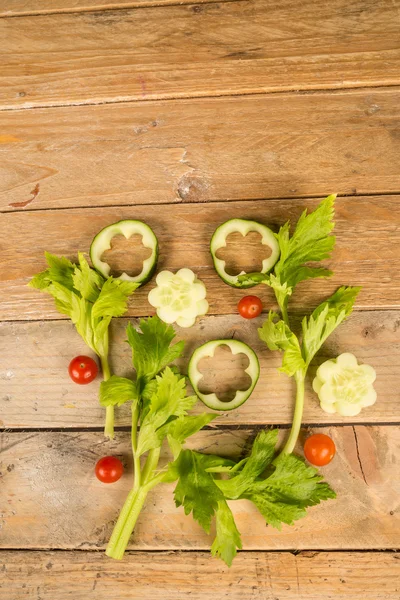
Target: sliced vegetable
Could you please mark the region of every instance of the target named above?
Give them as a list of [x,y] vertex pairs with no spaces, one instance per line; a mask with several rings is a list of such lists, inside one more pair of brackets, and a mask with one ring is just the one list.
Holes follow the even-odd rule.
[[209,306],[206,297],[206,289],[204,283],[197,278],[193,271],[187,268],[182,268],[175,274],[169,271],[163,271],[158,274],[156,280],[157,286],[149,292],[148,299],[149,303],[157,309],[157,314],[161,320],[168,324],[176,323],[181,327],[191,327],[195,322],[197,316],[201,316],[206,314]]
[[[201,346],[195,350],[190,360],[188,370],[188,377],[195,392],[205,405],[214,410],[225,411],[233,410],[243,404],[251,395],[258,380],[260,372],[259,362],[256,354],[248,345],[243,342],[236,340],[212,340]],[[246,355],[249,360],[249,364],[245,371],[251,377],[251,385],[246,391],[237,390],[234,398],[228,402],[224,402],[219,399],[215,393],[205,394],[201,393],[199,389],[199,383],[203,376],[198,367],[200,361],[206,357],[213,357],[217,348],[223,346],[228,346],[234,355],[242,353]]]
[[315,434],[308,437],[304,445],[304,454],[306,459],[312,464],[316,466],[324,466],[330,463],[336,452],[336,448],[334,442],[330,437],[324,434]]
[[238,309],[239,313],[243,318],[250,319],[254,318],[260,315],[262,311],[263,306],[261,300],[256,296],[249,295],[244,297],[239,301],[238,305]]
[[376,401],[377,395],[373,385],[376,378],[376,373],[373,367],[365,364],[359,365],[355,356],[350,353],[343,353],[336,358],[324,362],[318,369],[313,382],[313,389],[319,396],[321,408],[326,412],[332,414],[337,413],[343,416],[357,416],[363,408],[373,405]]
[[262,265],[261,273],[265,274],[269,272],[278,260],[280,252],[279,245],[275,234],[269,228],[262,224],[255,221],[240,219],[231,219],[219,226],[215,231],[211,240],[210,249],[216,271],[224,282],[234,287],[243,288],[248,288],[258,284],[253,280],[240,281],[238,277],[247,274],[243,271],[237,275],[230,275],[225,271],[226,262],[216,256],[219,249],[227,246],[227,238],[231,233],[240,232],[244,237],[251,232],[258,232],[261,236],[261,244],[268,246],[271,250],[271,255],[267,258],[263,260]]
[[98,366],[96,362],[93,358],[87,356],[81,355],[71,360],[69,367],[69,374],[71,378],[75,383],[80,384],[87,384],[93,381],[96,377],[98,373]]
[[119,480],[123,473],[124,468],[122,462],[117,458],[113,456],[107,456],[102,458],[96,463],[95,470],[96,477],[103,483],[113,483]]
[[156,268],[158,256],[158,241],[152,229],[146,224],[137,220],[122,220],[106,227],[99,232],[93,240],[90,249],[90,256],[93,266],[106,278],[110,276],[111,268],[107,263],[102,260],[103,253],[111,248],[111,240],[117,235],[122,235],[127,239],[136,234],[142,236],[142,243],[145,248],[149,248],[152,252],[150,256],[143,261],[142,271],[137,276],[130,276],[124,272],[117,279],[133,282],[143,285],[151,278]]

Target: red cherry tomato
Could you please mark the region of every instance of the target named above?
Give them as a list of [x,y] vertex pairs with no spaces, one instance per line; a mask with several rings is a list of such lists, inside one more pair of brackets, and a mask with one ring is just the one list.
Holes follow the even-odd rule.
[[243,297],[238,304],[238,308],[239,314],[243,317],[247,319],[251,319],[256,317],[260,315],[262,311],[263,306],[261,300],[256,296],[251,295]]
[[122,462],[117,458],[113,456],[107,456],[102,458],[96,463],[95,470],[96,477],[103,483],[113,483],[119,480],[123,473],[124,468]]
[[304,454],[307,460],[312,464],[316,466],[324,466],[330,463],[336,452],[336,448],[332,439],[328,436],[324,434],[315,434],[306,439],[304,446]]
[[98,373],[98,367],[96,361],[90,357],[81,355],[74,358],[71,361],[68,368],[71,379],[76,383],[81,384],[87,384],[93,381],[96,377]]

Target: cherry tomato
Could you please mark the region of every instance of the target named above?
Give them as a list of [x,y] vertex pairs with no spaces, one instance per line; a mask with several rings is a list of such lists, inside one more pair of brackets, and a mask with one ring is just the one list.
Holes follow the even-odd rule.
[[324,434],[315,434],[306,439],[304,446],[304,454],[307,460],[312,464],[316,466],[324,466],[330,463],[336,452],[336,448],[332,439],[328,436]]
[[239,314],[243,317],[247,319],[251,319],[256,317],[260,315],[262,311],[263,306],[261,300],[256,296],[251,295],[243,297],[238,304],[238,308]]
[[124,468],[122,462],[117,458],[113,456],[105,456],[96,463],[95,470],[96,477],[103,483],[113,483],[119,480],[123,473]]
[[82,384],[87,384],[93,381],[96,377],[98,373],[98,367],[96,361],[90,357],[86,356],[80,355],[71,360],[68,368],[70,377],[75,383]]

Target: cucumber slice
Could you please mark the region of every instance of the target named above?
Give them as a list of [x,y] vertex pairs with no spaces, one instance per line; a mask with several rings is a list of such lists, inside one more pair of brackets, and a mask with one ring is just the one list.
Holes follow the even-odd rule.
[[244,271],[234,276],[228,274],[225,269],[226,263],[224,260],[217,258],[216,253],[221,248],[226,247],[226,240],[230,233],[238,232],[245,236],[252,231],[257,232],[262,236],[261,243],[271,248],[271,255],[262,261],[262,268],[261,272],[265,274],[270,271],[277,261],[280,254],[279,244],[275,235],[269,228],[262,224],[255,221],[240,219],[231,219],[219,226],[215,231],[212,237],[210,245],[210,249],[214,264],[215,270],[224,282],[234,287],[243,288],[249,288],[258,284],[254,282],[250,282],[242,283],[238,281],[238,276],[246,274]]
[[151,305],[157,309],[157,314],[160,319],[166,323],[171,324],[176,322],[180,327],[190,327],[194,325],[196,317],[205,315],[209,307],[206,297],[206,289],[204,283],[199,280],[193,271],[187,268],[182,268],[175,274],[169,271],[163,271],[158,274],[156,280],[157,286],[148,293],[148,300]]
[[130,276],[124,273],[116,279],[122,280],[136,282],[142,285],[150,279],[156,268],[158,256],[158,241],[152,229],[146,224],[137,220],[122,220],[106,227],[99,232],[92,241],[90,249],[90,258],[95,269],[106,278],[110,276],[111,267],[105,262],[101,260],[103,253],[107,250],[111,248],[111,239],[117,235],[122,234],[127,239],[136,234],[141,235],[144,247],[152,249],[152,255],[143,261],[142,271],[137,276]]
[[343,353],[336,358],[325,361],[318,368],[312,385],[319,398],[321,409],[330,414],[338,413],[342,416],[352,417],[359,414],[363,408],[373,405],[377,399],[377,395],[373,386],[376,376],[376,372],[370,365],[364,364],[359,365],[356,357],[350,353]]
[[[205,405],[212,409],[220,411],[230,411],[242,405],[251,395],[258,380],[260,372],[259,362],[256,354],[248,345],[241,341],[240,340],[213,340],[206,343],[195,350],[190,360],[188,370],[188,377],[195,392]],[[237,390],[234,398],[229,402],[224,402],[219,399],[215,393],[204,394],[199,391],[199,383],[203,376],[198,369],[198,365],[201,359],[205,357],[213,357],[216,349],[224,345],[228,346],[233,354],[243,353],[249,358],[249,365],[245,371],[250,377],[252,382],[249,388],[244,391]]]

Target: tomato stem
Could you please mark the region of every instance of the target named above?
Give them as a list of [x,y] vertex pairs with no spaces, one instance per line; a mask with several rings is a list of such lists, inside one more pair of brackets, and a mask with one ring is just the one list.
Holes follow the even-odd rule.
[[292,453],[296,444],[300,431],[302,420],[304,405],[305,381],[305,373],[302,371],[297,371],[294,377],[296,384],[296,398],[294,414],[292,425],[289,437],[281,453],[282,454],[288,454]]

